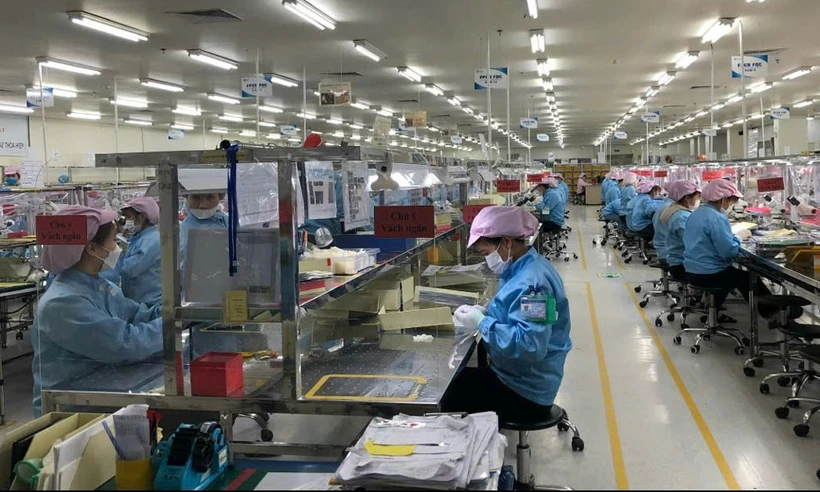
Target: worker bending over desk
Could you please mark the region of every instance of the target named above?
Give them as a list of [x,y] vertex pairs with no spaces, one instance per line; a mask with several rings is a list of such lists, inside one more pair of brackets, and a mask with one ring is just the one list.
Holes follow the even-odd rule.
[[125,297],[120,288],[99,276],[101,270],[114,268],[121,253],[115,239],[117,228],[113,221],[117,218],[116,212],[79,206],[68,206],[56,215],[84,216],[87,220],[87,243],[83,245],[44,245],[42,255],[44,268],[57,276],[39,302],[33,326],[32,343],[34,354],[32,365],[34,381],[33,396],[34,415],[39,417],[42,412],[40,391],[97,370],[108,364],[121,364],[141,361],[160,353],[163,345],[160,306],[148,307]]
[[652,242],[658,261],[662,263],[666,263],[666,238],[667,232],[665,226],[659,223],[660,217],[663,211],[675,202],[668,196],[669,190],[674,183],[672,183],[668,183],[663,187],[667,193],[667,196],[662,199],[660,204],[652,219],[652,223],[654,232]]
[[[726,290],[714,296],[717,307],[721,306],[730,291],[738,289],[748,303],[750,280],[748,272],[733,267],[732,263],[738,255],[741,239],[747,239],[752,234],[747,230],[738,232],[738,238],[733,235],[727,215],[734,205],[743,196],[735,185],[725,180],[720,179],[709,182],[702,190],[702,198],[707,203],[694,211],[689,218],[684,231],[683,241],[686,245],[684,253],[684,265],[688,281],[695,286],[718,287]],[[754,287],[755,296],[771,294],[761,280]],[[767,318],[777,313],[776,307],[760,306],[760,315]]]
[[536,191],[542,194],[542,199],[536,204],[535,208],[538,213],[543,232],[551,232],[560,230],[563,226],[565,222],[565,215],[566,203],[556,180],[552,177],[543,179],[541,183],[536,187]]
[[[669,266],[669,271],[675,280],[683,281],[687,278],[684,266],[684,255],[685,249],[684,234],[687,223],[693,211],[700,207],[701,197],[701,189],[693,181],[681,180],[671,183],[667,188],[671,204],[655,214],[655,239],[654,244],[659,257],[664,259]],[[658,239],[660,234],[662,240]]]
[[489,367],[465,368],[455,377],[442,403],[443,410],[470,412],[495,411],[501,421],[534,422],[547,420],[562,379],[565,359],[571,347],[569,305],[561,278],[551,264],[525,243],[525,239],[535,234],[539,223],[531,214],[518,207],[489,207],[480,211],[472,224],[468,247],[474,246],[484,257],[489,268],[500,277],[498,292],[486,308],[479,306],[460,306],[455,313],[456,320],[471,331],[476,330],[480,333],[490,359]]

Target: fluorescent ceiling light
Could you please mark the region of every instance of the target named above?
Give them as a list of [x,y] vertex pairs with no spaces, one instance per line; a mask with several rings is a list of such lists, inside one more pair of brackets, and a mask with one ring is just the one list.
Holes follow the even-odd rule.
[[187,52],[188,56],[196,61],[227,70],[234,70],[238,68],[238,62],[215,54],[198,49],[189,49]]
[[189,124],[179,123],[175,123],[171,125],[171,128],[185,131],[186,130],[190,131],[194,129],[194,126]]
[[221,134],[226,134],[230,132],[227,128],[219,127],[213,127],[208,130],[212,133]]
[[647,99],[644,97],[641,97],[637,98],[635,105],[636,108],[640,108],[646,105]]
[[545,52],[545,33],[544,29],[537,29],[529,31],[532,51],[534,53]]
[[354,130],[360,130],[364,129],[364,127],[355,123],[350,123],[348,124],[349,128],[350,128]]
[[306,113],[297,113],[297,117],[305,119],[310,120],[316,119],[316,116],[312,114]]
[[804,66],[793,70],[783,75],[782,80],[792,80],[803,76],[809,74],[812,70],[812,66]]
[[[55,97],[68,98],[76,98],[78,95],[76,91],[72,89],[60,88],[48,85],[47,87],[52,89],[52,92]],[[40,87],[38,84],[34,84],[32,89],[39,91]]]
[[271,133],[267,135],[266,136],[267,139],[276,140],[280,140],[281,138],[281,134],[277,133]]
[[287,141],[290,142],[297,143],[301,143],[302,141],[298,138],[288,138]]
[[182,86],[166,82],[159,81],[154,79],[146,78],[140,79],[140,84],[147,87],[173,92],[181,93],[185,90]]
[[712,106],[712,110],[715,111],[717,111],[724,108],[726,105],[726,103],[722,103],[722,102],[720,103],[716,103],[716,104]]
[[538,19],[538,7],[537,0],[526,0],[527,15],[533,19]]
[[447,98],[448,103],[454,106],[461,106],[461,102],[456,96],[452,95]]
[[331,17],[305,0],[283,0],[281,4],[288,9],[321,30],[329,29],[334,31],[336,24],[335,20]]
[[705,110],[703,110],[695,114],[695,117],[698,118],[705,116],[709,114],[709,112]]
[[118,106],[120,106],[141,109],[144,109],[148,107],[148,103],[149,102],[145,101],[123,98],[112,99],[114,98],[108,100],[111,104],[115,104]]
[[352,102],[350,105],[353,107],[358,108],[356,109],[366,110],[370,109],[369,105],[356,101],[358,102]]
[[733,96],[729,99],[728,99],[726,104],[733,104],[742,101],[743,97],[739,94],[735,94],[737,95]]
[[377,109],[377,114],[383,116],[388,117],[392,117],[393,115],[394,114],[390,111],[385,109],[379,109],[378,111]]
[[283,109],[267,105],[260,105],[258,109],[262,112],[272,113],[276,114],[280,114],[285,113]]
[[659,93],[660,87],[658,86],[652,86],[646,91],[645,96],[647,99],[653,97]]
[[549,63],[549,59],[539,59],[536,61],[537,65],[537,71],[539,76],[545,77],[550,75]]
[[344,132],[340,131],[337,131],[333,133],[332,136],[338,138],[344,138]]
[[357,51],[367,57],[376,62],[378,62],[387,57],[385,53],[381,50],[368,41],[363,39],[353,40],[354,47]]
[[171,112],[178,114],[192,116],[200,116],[201,112],[199,109],[190,107],[178,106]]
[[261,127],[275,127],[278,125],[274,122],[262,121],[259,121],[258,124]]
[[23,114],[30,114],[34,112],[33,108],[24,107],[26,106],[21,106],[5,104],[0,104],[0,112],[16,113]]
[[139,126],[150,126],[154,125],[152,121],[137,119],[132,119],[128,118],[123,120],[124,123]]
[[688,68],[692,63],[697,60],[700,51],[690,51],[679,54],[675,61],[675,68],[681,70]]
[[299,83],[295,80],[285,76],[273,73],[270,73],[266,76],[269,77],[271,82],[282,86],[291,88],[298,87]]
[[65,61],[53,59],[46,57],[37,57],[36,60],[39,65],[42,66],[84,75],[93,76],[100,75],[101,72],[98,69]]
[[547,78],[542,80],[542,88],[546,91],[553,91],[554,89],[554,84],[552,78]]
[[631,115],[637,112],[638,108],[634,106],[628,110],[628,114]]
[[331,124],[336,125],[341,125],[345,123],[341,120],[333,118],[327,118],[326,121]]
[[235,105],[240,104],[241,101],[239,99],[212,92],[207,94],[208,99],[229,104]]
[[430,84],[425,84],[425,90],[435,96],[441,96],[445,93],[444,92],[441,88],[435,85],[436,84],[428,83]]
[[772,88],[774,84],[770,83],[763,82],[749,88],[750,93],[755,94],[761,93]]
[[101,120],[101,114],[94,112],[73,111],[65,114],[67,117],[76,119],[93,120]]
[[556,99],[555,93],[553,92],[546,92],[546,97],[548,102],[554,102]]
[[405,66],[400,66],[396,69],[401,75],[410,80],[414,82],[421,82],[422,76],[416,71],[409,67]]
[[67,14],[72,23],[101,32],[135,42],[144,41],[148,41],[148,33],[123,24],[118,23],[105,18],[82,11],[69,11]]
[[256,137],[256,132],[253,130],[242,130],[239,135],[241,136]]
[[794,109],[795,108],[801,108],[809,106],[813,104],[815,100],[809,99],[807,99],[793,104]]
[[318,90],[314,90],[313,93],[316,97],[320,97],[321,95],[321,94]]
[[464,104],[461,108],[461,110],[465,113],[469,115],[473,115],[474,113],[474,111],[472,109],[465,105]]
[[676,72],[672,71],[668,71],[661,75],[657,82],[659,86],[664,86],[670,83],[675,77],[676,76]]
[[702,36],[702,43],[707,44],[713,44],[716,42],[731,30],[735,20],[731,18],[719,18],[706,30]]
[[243,120],[242,116],[236,115],[223,114],[218,116],[218,119],[222,121],[237,122],[242,122]]

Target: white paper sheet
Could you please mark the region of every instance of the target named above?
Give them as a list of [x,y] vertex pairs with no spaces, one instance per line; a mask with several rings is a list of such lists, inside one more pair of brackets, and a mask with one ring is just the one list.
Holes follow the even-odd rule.
[[368,171],[367,164],[362,162],[349,162],[344,164],[342,171],[342,181],[344,194],[343,198],[344,212],[344,229],[346,231],[370,225],[371,219],[370,215],[369,196],[367,189],[368,183]]
[[308,197],[308,217],[311,219],[321,219],[336,218],[336,204],[335,187],[332,162],[309,161],[305,163],[306,180]]

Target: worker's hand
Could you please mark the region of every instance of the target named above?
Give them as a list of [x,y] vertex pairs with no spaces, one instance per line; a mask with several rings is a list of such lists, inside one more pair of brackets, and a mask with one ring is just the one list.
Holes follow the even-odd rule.
[[744,229],[737,232],[735,235],[737,237],[741,240],[747,240],[752,236],[752,232],[748,229]]
[[477,306],[461,306],[456,310],[455,315],[456,320],[461,324],[469,331],[473,331],[478,329],[478,325],[485,316],[481,309]]

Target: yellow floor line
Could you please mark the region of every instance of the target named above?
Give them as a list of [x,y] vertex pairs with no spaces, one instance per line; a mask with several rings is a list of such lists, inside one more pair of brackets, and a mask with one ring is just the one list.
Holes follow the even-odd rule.
[[637,310],[643,319],[653,339],[655,345],[659,351],[671,376],[686,404],[712,456],[722,475],[727,486],[731,490],[739,490],[740,486],[719,446],[697,406],[693,398],[686,387],[680,375],[662,343],[657,332],[645,311],[639,307],[638,299],[629,283],[625,282],[624,284]]
[[629,488],[619,433],[609,377],[600,333],[595,310],[590,282],[585,282],[588,307],[594,339],[599,371],[599,375],[604,399],[604,405],[616,482],[618,489],[625,490]]
[[618,266],[619,270],[624,270],[625,266],[621,259],[620,252],[619,250],[612,248],[611,252],[615,258]]
[[581,231],[579,226],[577,230],[578,241],[579,245],[579,254],[581,261],[583,269],[587,271],[587,263],[585,253]]

